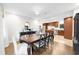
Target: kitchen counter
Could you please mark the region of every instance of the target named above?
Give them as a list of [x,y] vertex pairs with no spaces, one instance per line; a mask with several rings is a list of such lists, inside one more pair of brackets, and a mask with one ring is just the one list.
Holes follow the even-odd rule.
[[64,30],[64,28],[54,28],[54,30]]
[[64,28],[54,28],[54,34],[59,35],[65,36],[64,35]]

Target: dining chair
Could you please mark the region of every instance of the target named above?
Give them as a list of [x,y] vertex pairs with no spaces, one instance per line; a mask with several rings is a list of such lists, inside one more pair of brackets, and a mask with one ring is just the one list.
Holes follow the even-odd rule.
[[37,53],[41,53],[42,51],[41,50],[45,47],[45,43],[44,38],[43,36],[40,36],[39,40],[37,42],[33,43],[33,51],[35,51]]
[[52,43],[53,43],[54,37],[53,33],[46,33],[45,38],[46,47],[49,47],[49,44]]
[[24,43],[17,43],[17,39],[19,39],[19,37],[14,36],[12,40],[13,41],[14,49],[14,54],[17,55],[28,55],[28,50],[27,52],[28,44]]
[[51,33],[49,38],[51,43],[54,43],[54,35],[55,34]]

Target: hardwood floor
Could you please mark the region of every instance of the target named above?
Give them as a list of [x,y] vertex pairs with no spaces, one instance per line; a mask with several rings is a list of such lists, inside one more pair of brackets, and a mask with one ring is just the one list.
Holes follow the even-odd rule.
[[5,49],[5,54],[8,55],[13,55],[14,53],[14,47],[12,43],[10,43],[10,45],[6,48]]
[[[52,46],[50,43],[49,47],[45,48],[47,49],[40,49],[43,51],[39,53],[32,53],[35,55],[73,55],[74,53],[73,49],[73,45],[72,40],[66,39],[65,40],[63,36],[55,35],[54,38],[55,36],[54,40],[54,44]],[[9,47],[5,48],[5,54],[8,55],[13,55],[14,48],[13,50],[13,44],[11,43]]]

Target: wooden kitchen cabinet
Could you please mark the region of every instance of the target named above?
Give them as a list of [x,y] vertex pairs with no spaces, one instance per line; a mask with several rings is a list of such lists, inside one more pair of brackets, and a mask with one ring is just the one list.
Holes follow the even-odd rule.
[[64,18],[64,38],[71,39],[72,39],[72,19],[73,21],[72,17],[66,17],[68,18]]
[[64,36],[64,30],[58,30],[58,35]]

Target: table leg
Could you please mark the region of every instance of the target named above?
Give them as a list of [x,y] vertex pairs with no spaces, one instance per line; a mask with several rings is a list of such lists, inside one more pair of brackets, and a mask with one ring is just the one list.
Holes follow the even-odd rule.
[[32,45],[30,44],[28,44],[28,55],[32,55]]

